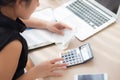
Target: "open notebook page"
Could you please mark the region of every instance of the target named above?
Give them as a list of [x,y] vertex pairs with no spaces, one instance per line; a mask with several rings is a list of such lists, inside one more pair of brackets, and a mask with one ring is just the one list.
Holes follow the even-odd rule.
[[[73,36],[74,33],[73,30],[64,29],[64,36],[59,35],[55,33],[53,33],[49,31],[41,29],[28,29],[24,31],[21,35],[23,35],[23,36],[26,40],[28,44],[29,49],[32,49],[45,46],[53,43],[57,43],[64,44],[68,42]],[[41,11],[37,11],[32,14],[32,16],[37,17],[35,18],[51,21],[55,21],[55,20],[52,9],[50,8],[46,8],[48,9],[45,9]]]

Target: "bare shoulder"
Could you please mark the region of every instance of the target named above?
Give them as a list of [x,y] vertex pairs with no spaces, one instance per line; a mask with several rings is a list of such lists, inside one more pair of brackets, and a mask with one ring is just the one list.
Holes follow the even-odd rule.
[[20,56],[22,48],[22,45],[20,41],[19,40],[15,40],[6,45],[0,53],[1,54],[0,57],[3,57],[1,58],[5,57],[6,58],[12,56],[10,55],[14,55],[11,57],[15,57],[18,58]]
[[22,45],[20,41],[19,40],[15,40],[11,42],[4,47],[2,51],[0,51],[0,66],[1,64],[0,71],[0,80],[7,80],[12,78],[16,70],[19,60],[22,48]]

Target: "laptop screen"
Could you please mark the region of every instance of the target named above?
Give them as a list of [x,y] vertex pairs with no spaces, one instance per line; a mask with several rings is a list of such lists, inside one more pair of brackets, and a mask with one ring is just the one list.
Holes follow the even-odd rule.
[[101,4],[105,7],[112,11],[113,13],[117,14],[118,8],[119,10],[120,0],[94,0],[97,2]]

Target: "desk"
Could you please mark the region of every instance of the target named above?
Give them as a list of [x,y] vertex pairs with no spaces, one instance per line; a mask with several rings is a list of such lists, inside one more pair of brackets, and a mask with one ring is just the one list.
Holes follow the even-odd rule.
[[[84,64],[79,65],[68,68],[67,70],[63,72],[64,74],[64,76],[62,77],[52,77],[45,79],[48,80],[74,80],[74,75],[77,74],[97,73],[107,73],[108,75],[108,80],[119,80],[120,78],[120,17],[118,21],[116,22],[118,23],[113,24],[107,28],[96,34],[90,38],[82,42],[75,38],[71,40],[71,41],[68,48],[69,49],[77,47],[85,43],[89,42],[91,45],[94,55],[94,59]],[[29,55],[31,55],[35,54],[41,56],[40,61],[49,60],[58,57],[58,53],[62,52],[61,51],[61,49],[60,49],[54,45],[38,49],[29,53]],[[42,8],[49,7],[42,4],[45,4],[50,6],[50,4],[53,8],[57,6],[54,1],[59,4],[64,2],[59,2],[64,0],[40,0]],[[68,1],[66,0],[65,0],[63,1]],[[54,4],[56,5],[53,5]]]

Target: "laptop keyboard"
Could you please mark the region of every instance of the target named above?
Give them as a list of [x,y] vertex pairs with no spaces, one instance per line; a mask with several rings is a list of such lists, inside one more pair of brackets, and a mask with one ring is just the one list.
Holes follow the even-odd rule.
[[110,19],[99,12],[95,9],[91,7],[91,6],[86,4],[85,2],[77,0],[78,1],[76,1],[68,6],[65,8],[67,8],[71,11],[76,15],[82,19],[86,22],[91,26],[94,28],[101,26],[103,24],[109,20],[110,20]]

